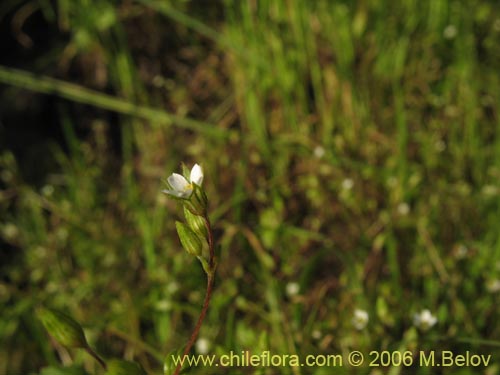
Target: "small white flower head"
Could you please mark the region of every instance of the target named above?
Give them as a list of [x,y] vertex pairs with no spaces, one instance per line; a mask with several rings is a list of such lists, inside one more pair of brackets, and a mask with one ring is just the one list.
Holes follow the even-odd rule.
[[361,330],[365,328],[369,321],[369,315],[367,311],[359,309],[355,309],[353,314],[352,323],[355,328],[359,330]]
[[296,296],[299,292],[300,291],[300,287],[298,283],[296,282],[288,282],[286,286],[286,294],[290,297]]
[[494,185],[488,184],[490,185],[484,185],[481,191],[482,194],[487,197],[493,197],[497,195],[498,195],[499,191],[498,187]]
[[167,286],[167,291],[171,294],[172,294],[176,293],[179,289],[180,288],[178,283],[175,281],[171,281]]
[[401,202],[403,203],[399,203],[397,207],[397,211],[401,216],[405,216],[409,214],[410,210],[410,206],[405,202]]
[[314,155],[317,159],[321,159],[325,154],[325,150],[321,145],[320,147],[319,145],[315,147],[313,151]]
[[169,300],[165,299],[161,299],[155,303],[155,307],[157,311],[162,312],[167,312],[171,310],[173,306],[172,302]]
[[6,223],[2,228],[3,236],[8,240],[14,240],[18,237],[19,233],[19,229],[18,228],[15,224],[11,223]]
[[486,285],[487,290],[491,293],[495,293],[500,292],[500,280],[498,279],[489,279]]
[[455,38],[458,32],[458,31],[455,25],[451,25],[451,24],[447,26],[446,27],[443,32],[443,34],[444,38],[448,39],[452,39]]
[[446,150],[446,144],[443,140],[439,139],[434,143],[434,147],[436,151],[440,153]]
[[347,191],[352,189],[354,186],[354,181],[350,178],[345,178],[342,182],[342,189]]
[[500,18],[498,18],[494,21],[493,26],[493,27],[496,32],[500,32]]
[[322,338],[322,332],[318,329],[314,329],[311,334],[311,336],[314,340],[318,340]]
[[196,341],[195,345],[195,349],[198,354],[204,355],[208,354],[211,346],[211,342],[207,338],[201,337]]
[[49,197],[53,195],[54,191],[55,190],[53,185],[47,184],[49,185],[44,185],[41,190],[42,195],[46,197]]
[[414,316],[414,322],[415,326],[419,328],[423,331],[427,331],[437,323],[437,318],[434,316],[432,314],[428,309],[423,309],[420,313],[416,313]]
[[457,259],[464,259],[468,256],[469,252],[469,249],[464,244],[460,244],[456,246],[455,251],[455,255]]
[[190,198],[193,193],[194,189],[194,185],[201,186],[203,179],[203,172],[201,167],[196,163],[191,170],[190,174],[189,181],[183,176],[179,174],[175,173],[168,177],[167,182],[171,189],[162,190],[163,193],[167,194],[176,198],[186,199]]

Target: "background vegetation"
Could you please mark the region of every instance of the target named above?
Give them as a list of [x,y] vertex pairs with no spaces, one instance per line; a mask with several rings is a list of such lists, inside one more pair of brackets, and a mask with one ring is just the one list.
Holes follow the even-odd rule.
[[[50,373],[46,366],[72,366],[74,373],[101,373],[96,362],[79,351],[69,351],[51,342],[33,312],[42,303],[68,311],[83,324],[90,342],[104,355],[138,360],[149,373],[161,373],[163,355],[185,344],[204,294],[204,271],[181,249],[173,223],[183,212],[161,194],[162,180],[184,163],[203,165],[212,221],[220,248],[216,289],[201,336],[210,343],[210,353],[271,350],[275,354],[333,354],[359,350],[451,350],[457,353],[494,354],[489,368],[437,369],[443,373],[499,373],[500,205],[500,7],[497,1],[462,0],[404,1],[213,1],[11,0],[1,2],[0,131],[1,135],[0,252],[0,374]],[[274,374],[273,368],[193,368],[191,373]],[[427,333],[414,327],[413,315],[427,307],[439,320]],[[361,370],[366,373],[436,373],[436,369],[414,367],[410,370],[398,367]],[[282,374],[331,374],[332,368],[279,368]],[[370,317],[366,328],[358,331],[352,323],[354,309],[366,310]],[[338,372],[359,373],[359,369],[343,367]]]

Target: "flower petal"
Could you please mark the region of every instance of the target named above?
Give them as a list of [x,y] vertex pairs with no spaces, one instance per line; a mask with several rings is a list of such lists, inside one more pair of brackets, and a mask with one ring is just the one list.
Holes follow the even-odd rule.
[[168,177],[167,181],[173,190],[180,192],[184,192],[186,188],[186,186],[190,184],[189,183],[182,175],[175,173],[172,174],[172,175]]
[[200,187],[203,181],[203,172],[201,166],[197,164],[195,164],[192,169],[190,175],[190,182],[192,183],[194,183]]
[[192,190],[190,189],[185,191],[169,190],[162,190],[162,193],[164,193],[172,196],[178,198],[187,198],[192,194]]

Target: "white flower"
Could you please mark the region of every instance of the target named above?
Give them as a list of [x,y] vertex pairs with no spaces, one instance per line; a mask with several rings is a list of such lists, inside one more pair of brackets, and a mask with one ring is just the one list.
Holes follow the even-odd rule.
[[364,310],[359,309],[355,309],[354,311],[354,315],[352,321],[352,323],[356,329],[361,330],[365,328],[369,320],[369,313]]
[[498,18],[494,21],[493,26],[494,30],[498,32],[500,31],[500,18]]
[[397,209],[398,213],[402,216],[407,216],[410,211],[410,206],[405,202],[403,202],[398,204]]
[[288,296],[292,297],[297,295],[300,291],[300,287],[298,283],[294,282],[288,282],[286,286],[286,292]]
[[456,36],[458,31],[455,25],[451,25],[451,24],[447,26],[446,27],[443,32],[443,36],[447,39],[452,39]]
[[492,279],[488,281],[486,285],[487,290],[491,293],[495,293],[500,292],[500,280],[498,279]]
[[196,163],[191,170],[190,175],[189,181],[183,176],[179,174],[175,173],[168,177],[167,182],[172,189],[162,190],[162,192],[175,197],[185,199],[189,198],[192,194],[194,189],[194,185],[201,186],[203,179],[203,172],[201,167]]
[[341,187],[342,185],[342,189],[347,191],[352,189],[354,185],[354,181],[350,178],[345,178],[342,182]]
[[441,140],[437,140],[434,144],[435,150],[438,152],[443,152],[446,148],[446,144],[443,140],[439,139]]
[[198,353],[202,355],[204,355],[208,354],[209,351],[211,346],[211,342],[207,338],[201,337],[196,341],[195,346],[195,348]]
[[416,326],[424,331],[426,331],[436,324],[438,319],[434,316],[432,314],[428,309],[423,309],[420,313],[416,313],[414,316],[414,322],[415,326]]
[[313,339],[317,340],[321,339],[322,335],[322,332],[318,329],[316,329],[312,331],[311,335]]
[[313,151],[315,157],[319,159],[321,159],[325,154],[325,150],[321,145],[320,147],[319,145],[315,147]]
[[461,244],[460,243],[457,247],[456,245],[455,254],[456,258],[458,259],[462,259],[466,258],[469,252],[469,250],[465,245]]

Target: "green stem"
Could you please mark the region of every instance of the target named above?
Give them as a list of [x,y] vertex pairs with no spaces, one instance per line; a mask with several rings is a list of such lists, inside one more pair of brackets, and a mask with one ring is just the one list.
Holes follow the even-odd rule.
[[[207,216],[204,216],[205,225],[207,229],[208,234],[209,256],[209,271],[211,271],[207,273],[207,286],[203,306],[196,324],[188,342],[185,348],[183,353],[182,358],[184,358],[188,355],[198,336],[203,322],[207,313],[212,294],[215,277],[215,254],[213,238],[213,234],[211,228],[210,222]],[[174,375],[179,375],[181,368],[181,363],[179,363],[175,370]]]
[[64,81],[41,75],[37,75],[30,72],[12,68],[5,67],[0,65],[0,82],[41,93],[56,95],[72,101],[95,106],[104,109],[114,111],[118,113],[137,117],[149,121],[153,124],[162,124],[173,125],[178,127],[192,130],[211,137],[222,139],[228,136],[228,133],[212,124],[201,121],[172,114],[160,109],[142,106],[117,97],[112,96]]

